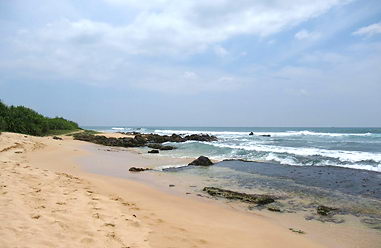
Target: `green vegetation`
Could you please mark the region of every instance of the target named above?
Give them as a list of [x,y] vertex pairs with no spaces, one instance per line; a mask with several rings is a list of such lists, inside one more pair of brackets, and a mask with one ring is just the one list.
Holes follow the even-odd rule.
[[80,129],[77,123],[67,120],[61,117],[49,118],[44,116],[29,108],[22,106],[8,106],[0,101],[0,131],[4,131],[20,133],[33,135],[37,136],[52,135],[57,135],[72,132]]
[[68,130],[64,129],[66,130],[51,130],[46,134],[45,135],[51,136],[58,135],[62,135],[71,136],[76,133],[78,132],[82,132],[82,130],[80,129]]
[[75,132],[71,131],[70,133],[66,134],[66,136],[73,136],[79,133],[82,134],[93,135],[97,134],[101,134],[102,133],[94,130],[89,130],[83,129],[85,130],[80,130],[80,132]]

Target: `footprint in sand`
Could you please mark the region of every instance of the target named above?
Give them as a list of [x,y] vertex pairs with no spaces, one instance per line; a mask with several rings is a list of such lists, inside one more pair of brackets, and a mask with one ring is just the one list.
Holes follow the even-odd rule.
[[122,203],[123,199],[121,197],[117,196],[113,196],[109,198],[112,200],[117,201],[121,201]]
[[100,217],[99,213],[96,213],[92,215],[94,217],[92,218],[100,219]]
[[41,216],[37,214],[35,214],[31,216],[31,218],[36,219],[42,218],[41,217]]
[[94,243],[94,240],[91,238],[85,237],[87,238],[83,238],[81,241],[81,243],[90,244],[90,243]]
[[115,227],[115,224],[111,223],[105,223],[104,226],[111,227]]

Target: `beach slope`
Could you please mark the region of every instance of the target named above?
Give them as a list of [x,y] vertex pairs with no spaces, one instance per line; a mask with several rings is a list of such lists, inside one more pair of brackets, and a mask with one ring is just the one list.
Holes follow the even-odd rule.
[[3,132],[0,136],[0,219],[0,247],[180,247],[323,247],[302,235],[290,232],[287,228],[272,223],[262,216],[250,215],[208,202],[185,198],[165,193],[137,182],[85,173],[73,159],[79,156],[88,156],[81,148],[84,142],[74,141],[69,137],[63,137],[63,140],[55,140],[50,137],[37,137]]

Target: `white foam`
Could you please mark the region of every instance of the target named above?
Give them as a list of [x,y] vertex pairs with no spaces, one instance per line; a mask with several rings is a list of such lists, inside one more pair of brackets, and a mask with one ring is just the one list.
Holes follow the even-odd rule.
[[[271,135],[271,137],[278,137],[299,136],[323,136],[334,137],[357,136],[368,136],[375,135],[372,133],[334,133],[320,132],[316,132],[305,130],[300,131],[296,131],[274,132],[253,132],[255,136],[267,135]],[[216,131],[194,130],[154,130],[155,133],[166,135],[175,133],[178,134],[184,134],[188,135],[193,134],[199,134],[206,133],[212,135],[225,137],[240,136],[238,137],[244,136],[248,136],[249,132],[221,131]]]
[[114,130],[120,130],[118,131],[122,130],[125,130],[125,128],[112,127],[111,129]]
[[187,135],[196,134],[208,134],[217,136],[244,136],[242,135],[247,136],[248,134],[248,132],[242,132],[224,131],[212,131],[194,130],[154,130],[155,133],[165,135],[174,134],[172,133],[179,134],[183,134]]
[[354,169],[368,170],[371,171],[381,172],[381,166],[376,166],[360,164],[341,164],[339,165],[329,160],[325,160],[318,163],[313,164],[312,162],[310,163],[299,163],[294,159],[290,157],[284,158],[282,158],[272,152],[265,157],[265,161],[272,161],[277,162],[281,164],[297,166],[332,166],[349,168]]
[[176,168],[180,168],[190,166],[186,164],[180,164],[178,165],[165,165],[159,166],[154,168],[154,170],[162,171],[167,169]]
[[241,149],[251,151],[275,153],[286,153],[301,156],[312,156],[316,155],[330,158],[334,158],[338,159],[343,162],[353,162],[353,163],[362,161],[371,160],[376,162],[381,163],[381,153],[373,153],[357,151],[328,150],[324,149],[313,148],[309,148],[301,147],[303,148],[288,147],[268,145],[261,145],[257,144],[253,145],[236,145],[222,144],[210,143],[210,145],[221,147],[236,149]]

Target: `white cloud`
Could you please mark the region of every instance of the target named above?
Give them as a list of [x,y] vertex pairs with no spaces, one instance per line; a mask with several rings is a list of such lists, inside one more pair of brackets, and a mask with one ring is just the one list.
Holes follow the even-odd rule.
[[[0,61],[1,65],[17,68],[23,68],[27,71],[36,71],[40,75],[55,75],[67,79],[85,81],[97,84],[117,84],[121,82],[128,85],[140,83],[142,87],[154,89],[170,88],[166,81],[178,86],[172,88],[184,89],[186,87],[199,90],[206,90],[223,82],[224,87],[215,87],[225,89],[239,87],[245,80],[215,71],[209,76],[191,68],[162,65],[159,60],[173,61],[182,60],[188,56],[210,50],[220,56],[226,56],[230,52],[218,44],[241,35],[251,35],[266,37],[323,14],[335,6],[349,2],[345,0],[323,0],[316,2],[305,0],[290,1],[276,0],[270,2],[266,0],[242,0],[232,1],[224,0],[204,1],[200,0],[190,1],[166,0],[145,1],[135,0],[105,0],[111,7],[116,7],[119,11],[128,13],[127,22],[116,24],[115,20],[105,18],[97,19],[95,17],[60,19],[50,22],[43,26],[33,25],[31,29],[26,26],[12,37],[10,47],[15,51],[9,59]],[[191,86],[185,79],[194,82]],[[151,60],[152,56],[158,60]]]
[[235,77],[224,72],[211,70],[186,71],[182,73],[180,71],[185,68],[177,67],[179,68],[165,67],[157,68],[149,67],[147,68],[140,69],[139,73],[144,74],[145,72],[147,76],[134,78],[132,85],[137,88],[141,88],[152,91],[157,91],[165,93],[188,94],[193,94],[201,92],[206,92],[210,91],[217,92],[231,91],[241,89],[248,83],[248,79],[244,78]]
[[229,54],[229,52],[223,47],[218,45],[214,47],[214,51],[217,56],[223,57]]
[[320,36],[320,34],[316,32],[310,32],[306,30],[303,29],[296,33],[294,37],[298,40],[315,40],[319,38]]
[[[263,0],[251,1],[247,0],[233,1],[224,0],[206,1],[150,0],[152,1],[124,0],[106,0],[111,4],[118,4],[118,8],[129,10],[134,10],[129,23],[122,25],[116,25],[109,22],[86,19],[59,21],[48,24],[41,30],[35,30],[46,40],[60,42],[75,42],[85,44],[103,43],[114,49],[118,49],[133,54],[147,54],[151,55],[164,54],[190,54],[197,53],[206,49],[210,46],[227,40],[235,36],[247,34],[264,37],[281,31],[287,28],[322,14],[337,5],[346,3],[346,0],[322,0],[317,2],[305,0],[287,2],[280,0],[270,2]],[[298,36],[305,37],[310,34],[304,32]]]
[[357,35],[370,37],[374,35],[380,34],[381,32],[381,22],[373,24],[372,24],[368,26],[364,27],[363,27],[352,33],[353,35]]
[[184,78],[187,79],[197,79],[198,77],[197,73],[189,71],[185,71],[187,72],[184,72]]

